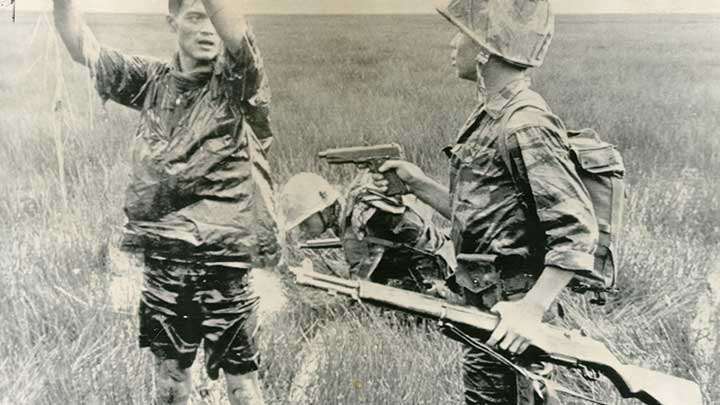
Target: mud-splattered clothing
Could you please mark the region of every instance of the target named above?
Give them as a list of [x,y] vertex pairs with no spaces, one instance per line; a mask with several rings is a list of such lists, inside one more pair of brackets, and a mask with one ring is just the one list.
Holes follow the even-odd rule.
[[[463,289],[467,304],[488,310],[498,301],[519,299],[530,290],[545,266],[554,266],[581,274],[593,273],[593,254],[598,232],[590,199],[576,172],[570,156],[564,126],[540,97],[529,89],[529,80],[519,80],[512,83],[475,110],[460,132],[457,142],[444,150],[450,159],[451,236],[458,253],[458,269],[452,280]],[[516,373],[481,351],[467,349],[464,361],[464,375],[466,404],[519,404],[518,396],[528,395],[519,389]],[[506,165],[497,140],[505,135],[513,173]],[[512,113],[513,105],[530,105]],[[482,254],[483,259],[473,256],[466,260],[464,254]]]
[[255,261],[262,261],[276,252],[277,230],[273,212],[272,186],[266,152],[272,138],[268,117],[270,93],[261,58],[252,34],[248,30],[245,47],[236,52],[225,50],[212,65],[190,72],[181,71],[177,56],[172,64],[143,57],[128,56],[99,44],[88,59],[100,96],[140,111],[140,122],[135,132],[132,150],[132,177],[126,193],[125,210],[128,220],[125,232],[125,247],[150,252],[154,255],[196,262],[232,262],[234,266],[247,268]]
[[245,37],[245,46],[237,52],[224,51],[213,63],[190,72],[182,71],[177,55],[172,63],[159,62],[145,57],[129,56],[100,45],[87,30],[84,36],[84,54],[101,98],[141,111],[132,146],[132,177],[126,193],[125,211],[128,221],[124,231],[123,248],[145,253],[144,285],[140,308],[140,347],[148,347],[159,359],[178,359],[182,368],[190,367],[200,344],[204,340],[207,373],[217,379],[219,368],[230,374],[242,374],[258,369],[258,352],[254,341],[257,328],[257,299],[248,283],[252,266],[273,264],[277,258],[277,229],[273,211],[272,186],[266,153],[272,139],[268,116],[270,95],[260,56],[250,30]]
[[144,283],[140,307],[140,346],[149,348],[158,358],[178,360],[181,368],[190,368],[202,340],[205,353],[205,366],[209,377],[216,380],[220,369],[235,375],[258,370],[259,358],[256,342],[256,336],[258,329],[257,310],[259,299],[253,292],[249,284],[250,271],[228,267],[178,263],[170,261],[145,258]]
[[431,213],[423,208],[412,196],[406,196],[401,199],[387,197],[368,188],[371,181],[368,176],[361,175],[354,181],[346,195],[346,205],[340,221],[340,231],[345,257],[350,267],[350,273],[358,277],[403,288],[423,291],[431,280],[444,279],[455,268],[454,251],[447,234],[432,222]]

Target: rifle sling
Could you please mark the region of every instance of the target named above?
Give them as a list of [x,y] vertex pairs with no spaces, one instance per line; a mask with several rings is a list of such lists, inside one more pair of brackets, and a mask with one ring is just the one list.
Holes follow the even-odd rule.
[[[609,404],[581,394],[567,388],[553,381],[536,374],[516,364],[489,346],[470,336],[457,327],[452,323],[440,319],[440,327],[448,330],[466,344],[489,355],[499,362],[513,370],[524,377],[532,381],[537,382],[545,387],[549,391],[553,390],[577,398],[593,403],[601,405],[609,405]],[[545,394],[536,387],[536,391],[542,398]]]

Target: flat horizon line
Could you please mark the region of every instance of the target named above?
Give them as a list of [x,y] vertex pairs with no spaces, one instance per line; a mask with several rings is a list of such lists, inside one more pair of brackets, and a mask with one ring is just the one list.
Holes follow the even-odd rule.
[[[692,16],[720,16],[720,11],[713,12],[673,12],[663,13],[655,12],[651,13],[619,12],[597,13],[556,13],[556,16],[681,16],[685,15]],[[292,16],[296,15],[303,16],[405,16],[434,16],[438,13],[426,12],[411,13],[406,12],[400,13],[304,13],[252,13],[247,16]],[[107,11],[85,10],[83,14],[124,14],[147,15],[166,15],[165,13],[128,11]],[[35,9],[37,10],[17,10],[16,14],[39,13],[50,12],[50,10]],[[4,9],[3,12],[12,13],[11,9]]]

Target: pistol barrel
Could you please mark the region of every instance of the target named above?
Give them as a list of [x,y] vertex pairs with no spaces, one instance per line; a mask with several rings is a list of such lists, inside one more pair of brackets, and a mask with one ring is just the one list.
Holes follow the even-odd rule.
[[330,149],[324,150],[318,153],[318,158],[325,159],[331,164],[354,163],[360,163],[380,159],[398,159],[402,157],[402,148],[395,142],[390,144],[386,144],[367,146],[360,146]]

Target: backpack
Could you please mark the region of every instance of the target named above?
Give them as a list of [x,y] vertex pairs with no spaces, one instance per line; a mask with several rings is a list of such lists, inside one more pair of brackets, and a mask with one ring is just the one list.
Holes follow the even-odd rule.
[[[594,255],[594,268],[600,278],[576,276],[570,285],[571,290],[578,293],[592,292],[595,296],[590,302],[603,306],[607,300],[607,293],[617,293],[616,287],[618,268],[615,259],[616,246],[621,229],[625,199],[624,168],[622,157],[614,145],[603,141],[593,129],[582,129],[580,130],[567,130],[571,158],[575,165],[577,172],[591,199],[599,231],[599,236]],[[513,179],[517,183],[512,167],[507,141],[508,133],[498,137],[498,150]],[[512,114],[524,107],[540,108],[533,103],[521,103],[512,106],[501,126],[506,133],[507,124]],[[534,207],[531,199],[529,206]]]

